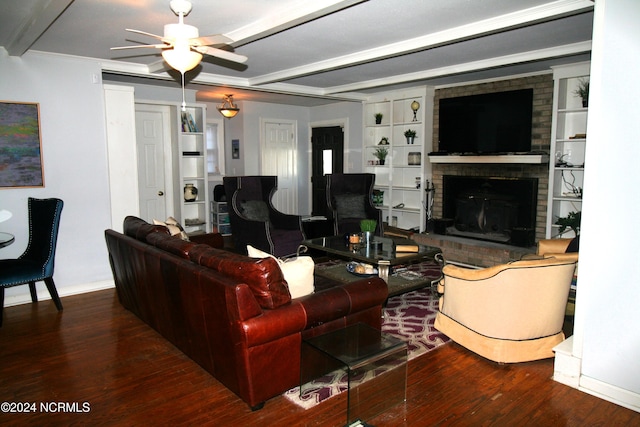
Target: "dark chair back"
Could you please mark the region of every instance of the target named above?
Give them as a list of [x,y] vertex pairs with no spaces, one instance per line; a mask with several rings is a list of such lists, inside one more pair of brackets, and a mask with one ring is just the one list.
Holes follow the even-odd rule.
[[[360,219],[373,219],[377,221],[376,234],[382,236],[383,234],[382,211],[376,208],[373,204],[372,198],[375,181],[375,174],[363,173],[341,174],[331,174],[326,176],[327,188],[327,216],[334,224],[334,230],[337,235],[340,234],[360,232]],[[358,206],[351,206],[350,212],[345,214],[344,207],[339,205],[350,200],[354,202],[358,201]]]
[[55,255],[57,244],[57,239],[62,208],[63,208],[63,201],[56,198],[42,199],[28,198],[29,224],[29,241],[26,250],[18,259],[30,260],[42,266],[42,277],[49,277],[53,276]]
[[300,216],[286,214],[277,210],[272,203],[272,197],[277,189],[277,176],[237,176],[235,177],[224,177],[223,181],[226,193],[233,241],[237,251],[246,254],[246,246],[249,245],[279,257],[295,253],[298,247],[304,238]]

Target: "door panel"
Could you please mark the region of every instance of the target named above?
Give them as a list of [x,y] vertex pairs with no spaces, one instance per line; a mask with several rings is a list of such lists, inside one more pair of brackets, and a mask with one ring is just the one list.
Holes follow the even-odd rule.
[[296,160],[297,146],[294,136],[294,123],[279,123],[265,122],[265,135],[264,144],[262,152],[262,162],[261,167],[262,175],[276,175],[278,178],[278,189],[275,193],[272,200],[275,207],[282,212],[290,214],[297,214],[298,210],[297,196],[298,190]]
[[325,175],[333,173],[343,173],[344,147],[344,136],[342,127],[338,126],[332,127],[312,128],[312,174],[311,178],[312,186],[312,215],[322,216],[326,214],[326,184]]
[[138,157],[138,176],[140,217],[149,222],[155,219],[165,220],[166,216],[165,205],[165,187],[164,165],[163,114],[159,112],[136,110],[136,141]]

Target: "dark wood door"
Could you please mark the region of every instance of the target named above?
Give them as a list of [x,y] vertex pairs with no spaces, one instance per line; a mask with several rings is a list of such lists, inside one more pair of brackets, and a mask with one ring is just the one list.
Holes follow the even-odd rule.
[[311,178],[312,188],[312,215],[325,215],[326,211],[326,182],[325,175],[333,173],[343,173],[344,140],[343,129],[339,126],[333,127],[312,128],[312,174]]

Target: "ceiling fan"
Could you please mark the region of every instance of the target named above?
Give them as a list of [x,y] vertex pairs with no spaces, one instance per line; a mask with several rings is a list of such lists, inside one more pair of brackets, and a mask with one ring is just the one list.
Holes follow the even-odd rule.
[[229,38],[220,34],[200,37],[198,28],[183,23],[184,16],[190,13],[192,6],[188,0],[171,0],[170,5],[171,9],[179,18],[178,24],[165,24],[164,29],[164,35],[162,36],[134,29],[126,29],[126,31],[155,38],[162,41],[162,43],[154,44],[114,47],[110,49],[115,50],[142,48],[154,48],[163,49],[162,56],[169,65],[183,74],[197,66],[200,62],[203,54],[213,56],[237,63],[243,63],[247,61],[248,57],[214,47],[234,42]]

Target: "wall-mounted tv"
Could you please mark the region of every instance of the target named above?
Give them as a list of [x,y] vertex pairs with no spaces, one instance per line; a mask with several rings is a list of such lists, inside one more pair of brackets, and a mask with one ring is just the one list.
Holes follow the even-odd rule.
[[440,153],[485,154],[517,153],[530,152],[531,148],[533,89],[518,90],[440,99],[439,106],[439,144],[438,149]]

